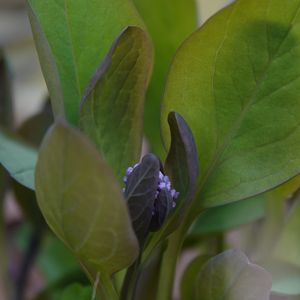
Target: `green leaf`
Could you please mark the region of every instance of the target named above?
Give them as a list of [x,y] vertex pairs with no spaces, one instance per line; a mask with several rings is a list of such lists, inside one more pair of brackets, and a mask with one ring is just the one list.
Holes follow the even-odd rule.
[[137,27],[129,27],[121,33],[114,43],[110,51],[98,69],[90,82],[83,99],[80,117],[80,125],[82,129],[95,143],[100,152],[113,168],[120,182],[127,167],[139,160],[143,134],[143,121],[144,99],[153,60],[152,46],[146,33],[141,29]]
[[16,138],[2,131],[0,134],[0,162],[13,178],[21,184],[30,189],[34,190],[34,172],[37,159],[37,151],[24,143],[20,141]]
[[142,245],[149,232],[151,220],[153,216],[155,198],[157,190],[160,166],[159,160],[152,154],[148,154],[142,158],[141,162],[128,177],[125,190],[125,195],[130,213],[133,227],[140,243]]
[[206,234],[228,230],[247,223],[253,222],[264,217],[265,215],[265,197],[262,195],[253,198],[247,199],[240,201],[224,205],[217,207],[209,208],[202,213],[197,220],[193,226],[191,233],[193,235]]
[[195,292],[197,283],[197,276],[204,265],[210,257],[211,256],[205,255],[201,255],[192,260],[185,270],[181,280],[181,286],[180,290],[181,294],[181,299],[184,300],[196,300],[195,296]]
[[117,34],[128,25],[142,25],[142,22],[130,0],[96,0],[92,1],[80,0],[58,0],[54,1],[50,0],[43,1],[37,0],[28,0],[28,9],[35,40],[45,78],[47,83],[55,114],[65,114],[68,120],[74,123],[78,123],[79,109],[81,98],[89,80],[97,67],[104,57]]
[[298,174],[300,170],[300,132],[299,128],[300,108],[300,100],[298,96],[300,87],[300,50],[298,46],[300,38],[300,22],[299,9],[300,1],[295,0],[286,2],[279,0],[238,0],[213,17],[198,31],[193,34],[182,46],[177,53],[169,74],[162,110],[163,132],[165,143],[169,143],[170,138],[165,120],[169,112],[174,110],[181,114],[190,126],[196,140],[201,170],[201,182],[198,189],[199,199],[196,212],[200,210],[200,206],[210,207],[248,198],[272,188]]
[[64,291],[62,295],[61,300],[75,300],[73,299],[80,300],[91,300],[92,296],[92,288],[90,287],[84,287],[81,285],[76,283],[67,287]]
[[162,146],[160,131],[160,124],[159,120],[160,114],[160,105],[164,87],[164,84],[169,67],[177,49],[182,42],[190,33],[194,31],[197,25],[197,17],[196,0],[134,0],[136,7],[143,18],[154,43],[155,49],[155,62],[152,79],[148,90],[145,109],[145,129],[146,135],[150,142],[151,151],[156,152],[162,159],[165,155],[165,150]]
[[199,173],[199,169],[197,155],[197,151],[194,139],[191,131],[188,125],[182,117],[177,112],[171,112],[168,117],[168,119],[171,135],[171,143],[168,155],[165,162],[165,168],[166,174],[168,174],[175,189],[180,193],[179,198],[176,202],[176,208],[172,222],[169,226],[174,227],[173,230],[177,226],[184,215],[187,208],[194,196],[197,178]]
[[196,299],[207,300],[269,300],[270,292],[272,283],[270,274],[260,267],[250,263],[246,256],[240,250],[229,250],[211,259],[206,263],[197,277],[196,294]]
[[97,151],[81,133],[61,122],[57,122],[49,131],[42,144],[36,170],[36,193],[39,206],[47,222],[51,228],[77,256],[85,264],[90,268],[109,275],[128,266],[136,259],[138,252],[138,244],[132,228],[125,200],[110,168],[100,156]]

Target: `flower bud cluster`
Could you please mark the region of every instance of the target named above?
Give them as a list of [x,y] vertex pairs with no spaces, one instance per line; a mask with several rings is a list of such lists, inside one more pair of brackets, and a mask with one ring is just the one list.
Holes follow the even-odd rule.
[[[164,175],[160,170],[159,173],[159,178],[156,195],[156,200],[161,190],[165,189],[170,192],[173,199],[173,207],[177,206],[176,205],[176,200],[179,196],[179,192],[177,192],[173,187],[172,189],[171,183],[169,177]],[[127,167],[126,174],[123,178],[124,183],[126,184],[129,176],[138,165],[139,167],[139,163],[138,163],[133,166],[128,168]],[[125,192],[125,189],[123,189],[123,192]]]

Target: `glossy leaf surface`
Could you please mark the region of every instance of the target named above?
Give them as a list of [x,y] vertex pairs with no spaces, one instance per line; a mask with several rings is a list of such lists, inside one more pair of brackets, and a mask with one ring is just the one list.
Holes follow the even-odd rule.
[[152,66],[153,55],[152,50],[152,46],[146,33],[141,29],[137,27],[127,27],[116,40],[110,51],[97,71],[90,82],[84,96],[81,108],[80,123],[82,129],[94,142],[101,153],[113,168],[118,178],[122,178],[127,167],[139,160],[143,134],[143,124],[144,98]]
[[271,287],[271,278],[270,274],[260,267],[250,263],[246,256],[238,250],[229,250],[209,260],[203,267],[197,278],[196,293],[196,299],[207,300],[269,300]]
[[160,163],[158,159],[152,154],[148,154],[144,156],[139,166],[136,167],[128,178],[125,191],[125,197],[127,201],[129,209],[134,230],[141,244],[142,244],[149,232],[152,215],[154,208],[154,202],[156,195],[158,183],[158,179],[160,167]]
[[299,11],[300,1],[295,0],[286,2],[278,0],[239,0],[217,14],[187,40],[178,51],[170,71],[163,103],[162,122],[165,141],[167,145],[170,139],[165,119],[170,110],[178,111],[185,119],[192,129],[196,141],[202,173],[201,183],[198,190],[200,203],[207,207],[219,205],[250,197],[274,187],[298,174],[300,170],[300,130],[299,126],[300,112],[300,100],[299,96],[300,84],[300,51],[298,46],[300,38],[300,18]]
[[34,174],[37,158],[37,151],[24,143],[20,141],[16,138],[2,131],[0,134],[0,162],[13,178],[21,184],[30,189],[34,190]]
[[52,126],[42,144],[36,171],[36,189],[37,199],[41,210],[49,226],[68,246],[79,258],[83,263],[96,270],[111,274],[131,264],[135,259],[138,253],[138,247],[136,238],[132,229],[130,220],[125,201],[110,168],[100,156],[97,151],[82,134],[63,123],[59,122]]
[[48,87],[52,101],[53,108],[56,114],[66,115],[67,119],[73,123],[77,123],[79,114],[79,105],[84,91],[91,77],[109,49],[113,41],[119,32],[129,25],[142,25],[142,22],[130,0],[95,0],[91,1],[81,0],[47,0],[43,1],[37,0],[28,0],[28,9],[32,27],[43,71]]
[[186,37],[196,29],[196,21],[197,17],[196,0],[133,0],[134,3],[143,19],[152,38],[155,48],[155,61],[153,74],[147,94],[145,110],[145,131],[146,135],[149,140],[151,149],[162,158],[165,154],[165,150],[162,146],[160,131],[160,124],[159,120],[160,114],[160,107],[166,75],[174,55],[177,49]]

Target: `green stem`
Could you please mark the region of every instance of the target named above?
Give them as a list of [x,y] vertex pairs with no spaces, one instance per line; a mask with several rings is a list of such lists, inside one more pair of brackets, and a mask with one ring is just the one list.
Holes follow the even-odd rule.
[[103,273],[100,276],[100,285],[97,286],[97,289],[101,289],[101,293],[99,294],[104,294],[105,299],[110,300],[118,300],[119,298],[119,296],[114,286],[112,278],[107,274]]
[[174,277],[176,270],[177,261],[183,242],[184,236],[183,232],[180,227],[179,230],[174,232],[169,238],[167,248],[163,255],[162,261],[161,265],[160,278],[158,289],[157,300],[161,300],[172,299],[173,285],[174,281]]

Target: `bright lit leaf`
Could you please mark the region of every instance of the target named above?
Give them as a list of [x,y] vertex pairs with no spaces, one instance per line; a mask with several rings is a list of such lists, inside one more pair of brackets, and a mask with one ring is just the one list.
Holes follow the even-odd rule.
[[142,22],[130,0],[95,0],[91,1],[81,0],[28,0],[28,8],[30,19],[41,64],[51,98],[55,114],[66,115],[67,119],[73,123],[78,123],[79,107],[82,95],[91,77],[109,49],[113,41],[119,32],[129,25],[138,25],[143,26]]
[[113,168],[118,179],[121,180],[127,167],[139,161],[143,134],[143,122],[144,102],[145,94],[151,71],[153,56],[151,43],[146,33],[141,29],[137,27],[128,27],[115,41],[110,51],[100,66],[91,80],[84,96],[81,108],[80,121],[81,128],[96,145],[103,156]]
[[270,189],[286,181],[300,172],[300,100],[299,96],[300,84],[300,20],[299,9],[300,1],[262,0],[238,0],[212,18],[198,31],[191,35],[178,51],[170,71],[163,103],[162,123],[165,142],[169,144],[170,139],[166,122],[169,111],[177,111],[183,116],[192,129],[197,145],[202,177],[198,189],[199,199],[197,206],[198,213],[202,206],[215,206],[251,197]]

